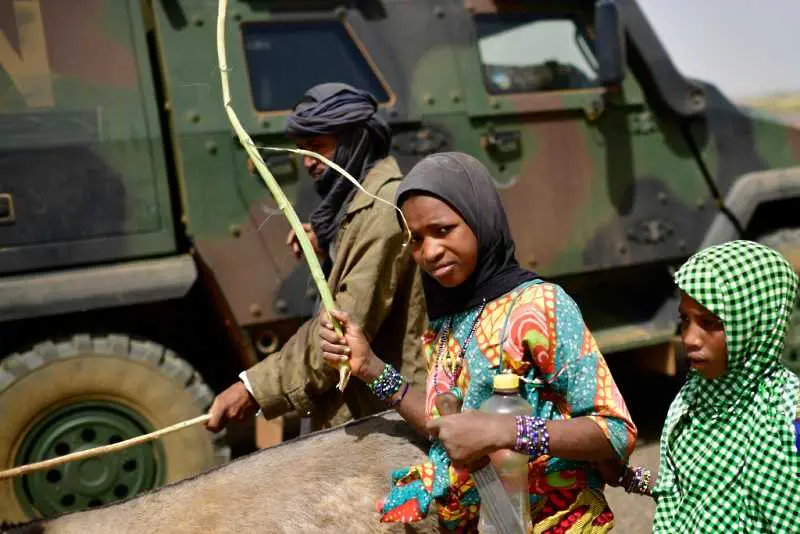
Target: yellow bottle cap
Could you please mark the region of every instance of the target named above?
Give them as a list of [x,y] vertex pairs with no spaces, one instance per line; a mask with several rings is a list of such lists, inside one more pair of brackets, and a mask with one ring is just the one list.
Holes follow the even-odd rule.
[[511,373],[505,373],[493,376],[493,388],[496,390],[517,390],[519,387],[519,376],[515,374]]

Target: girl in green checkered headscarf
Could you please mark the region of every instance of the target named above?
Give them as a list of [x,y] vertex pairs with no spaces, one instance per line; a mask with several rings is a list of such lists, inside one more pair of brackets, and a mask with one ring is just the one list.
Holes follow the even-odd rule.
[[689,259],[674,276],[681,293],[682,337],[692,367],[687,381],[671,405],[661,439],[661,456],[658,477],[653,493],[657,501],[654,532],[702,533],[767,532],[783,533],[800,532],[800,380],[780,363],[787,326],[797,297],[798,278],[791,266],[774,250],[749,241],[736,241],[705,249]]

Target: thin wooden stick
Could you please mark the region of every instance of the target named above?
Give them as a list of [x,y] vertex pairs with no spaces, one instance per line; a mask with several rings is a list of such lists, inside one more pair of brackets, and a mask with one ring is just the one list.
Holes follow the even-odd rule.
[[204,423],[210,419],[210,414],[205,414],[189,420],[183,421],[153,432],[116,443],[77,452],[35,463],[16,467],[8,470],[0,471],[0,480],[24,475],[29,473],[46,469],[69,462],[90,458],[122,450],[137,445],[151,441],[170,433],[178,431],[194,425]]
[[[335,308],[333,297],[329,289],[323,272],[315,252],[309,240],[295,211],[266,165],[250,137],[243,127],[231,103],[225,40],[225,19],[227,8],[227,0],[219,0],[216,32],[218,59],[221,80],[223,104],[230,122],[240,142],[248,154],[276,202],[279,208],[284,214],[295,233],[320,295],[323,307],[328,312]],[[339,380],[338,387],[340,391],[345,390],[350,374],[349,363],[343,362],[339,368]],[[337,333],[341,336],[341,326],[331,317],[332,322]]]

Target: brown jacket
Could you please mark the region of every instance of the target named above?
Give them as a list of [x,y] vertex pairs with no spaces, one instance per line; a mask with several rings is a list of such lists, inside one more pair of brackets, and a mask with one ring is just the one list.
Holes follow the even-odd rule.
[[[377,356],[394,365],[411,383],[424,384],[426,373],[420,341],[425,322],[424,298],[418,268],[403,245],[405,237],[399,225],[393,208],[358,191],[347,208],[347,215],[336,238],[334,263],[328,282],[338,308],[347,312],[354,321],[361,326]],[[361,381],[352,377],[344,393],[337,391],[338,372],[325,364],[320,350],[319,319],[315,316],[301,326],[279,351],[248,370],[247,375],[255,397],[268,419],[295,410],[301,415],[311,417],[313,429],[338,425],[350,419],[363,417],[386,408]],[[361,185],[371,193],[392,203],[402,175],[395,158],[389,157],[377,162],[365,177]]]

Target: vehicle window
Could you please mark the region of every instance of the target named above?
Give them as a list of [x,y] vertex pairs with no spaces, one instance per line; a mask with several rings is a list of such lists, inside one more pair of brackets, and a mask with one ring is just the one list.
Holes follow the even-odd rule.
[[479,51],[487,92],[494,94],[581,89],[596,86],[597,63],[592,51],[592,43],[585,33],[585,27],[570,18],[544,18],[523,14],[493,14],[489,15],[476,15],[475,20]]
[[309,21],[305,22],[284,22],[250,23],[242,25],[242,32],[252,97],[255,108],[259,111],[287,110],[293,108],[306,90],[317,84],[327,82],[342,82],[370,92],[381,102],[388,102],[389,95],[343,24],[338,21]]

